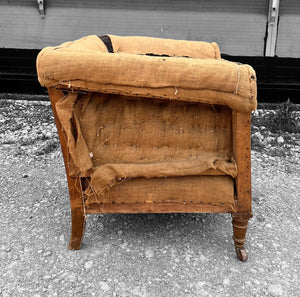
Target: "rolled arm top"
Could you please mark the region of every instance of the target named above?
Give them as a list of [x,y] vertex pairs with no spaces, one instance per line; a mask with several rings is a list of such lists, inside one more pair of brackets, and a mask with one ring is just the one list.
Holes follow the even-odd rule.
[[158,98],[226,105],[237,111],[250,111],[255,109],[257,104],[256,97],[257,93],[255,72],[251,66],[239,64],[221,59],[218,45],[214,43],[175,40],[144,37],[122,37],[111,35],[100,36],[92,35],[72,42],[68,42],[56,47],[47,47],[40,52],[37,59],[37,67],[38,77],[42,86],[53,87],[75,91],[100,92],[143,97]]

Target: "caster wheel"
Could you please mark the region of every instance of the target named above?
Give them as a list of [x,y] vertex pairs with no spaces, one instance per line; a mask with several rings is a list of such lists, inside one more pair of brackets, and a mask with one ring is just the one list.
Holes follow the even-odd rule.
[[236,252],[238,257],[241,262],[246,262],[248,258],[248,255],[245,249],[246,248],[236,248]]

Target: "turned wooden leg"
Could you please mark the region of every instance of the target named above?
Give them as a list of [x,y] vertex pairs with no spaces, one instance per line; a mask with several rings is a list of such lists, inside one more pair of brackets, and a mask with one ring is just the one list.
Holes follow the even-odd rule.
[[251,214],[247,213],[245,214],[242,213],[238,214],[232,214],[233,236],[233,238],[236,250],[237,255],[240,261],[244,262],[247,261],[248,257],[247,253],[244,247],[244,245],[246,238],[246,234],[249,220],[252,216]]
[[245,238],[248,224],[248,220],[252,217],[251,210],[251,112],[241,112],[233,111],[232,116],[233,146],[233,154],[237,164],[238,174],[235,180],[235,187],[237,206],[237,213],[232,214],[233,222],[233,237],[237,255],[239,259],[243,262],[247,261],[248,257],[247,253],[244,247]]

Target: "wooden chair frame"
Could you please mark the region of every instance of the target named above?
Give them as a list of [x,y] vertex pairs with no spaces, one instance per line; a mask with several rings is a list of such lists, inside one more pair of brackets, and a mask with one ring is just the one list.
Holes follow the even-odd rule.
[[235,199],[237,212],[233,213],[231,209],[225,205],[213,206],[215,205],[193,204],[156,203],[148,204],[94,204],[87,207],[84,202],[84,198],[78,188],[78,178],[71,177],[68,172],[68,150],[64,133],[56,112],[55,104],[65,95],[61,90],[50,87],[48,90],[53,111],[57,128],[64,160],[69,190],[70,198],[72,222],[71,235],[69,246],[70,251],[80,249],[85,226],[86,214],[99,213],[232,213],[233,238],[238,258],[242,261],[246,261],[248,257],[247,253],[244,247],[248,221],[252,216],[251,209],[251,142],[250,138],[251,124],[251,112],[242,112],[232,111],[233,152],[238,168],[238,174],[235,180]]

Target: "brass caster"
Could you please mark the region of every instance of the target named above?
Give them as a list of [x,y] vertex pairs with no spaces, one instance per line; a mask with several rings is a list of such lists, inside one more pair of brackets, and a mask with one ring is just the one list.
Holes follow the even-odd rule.
[[236,247],[236,252],[238,257],[241,262],[246,262],[248,258],[248,255],[244,247],[240,248]]

